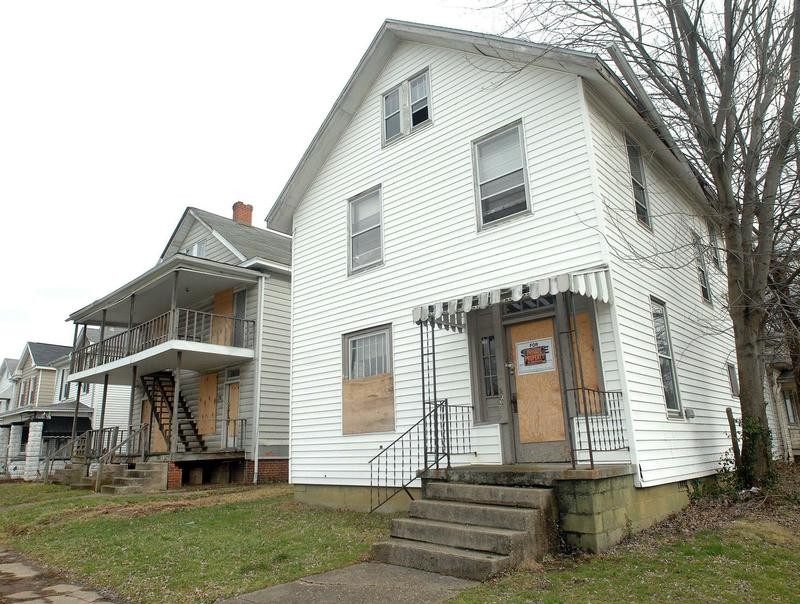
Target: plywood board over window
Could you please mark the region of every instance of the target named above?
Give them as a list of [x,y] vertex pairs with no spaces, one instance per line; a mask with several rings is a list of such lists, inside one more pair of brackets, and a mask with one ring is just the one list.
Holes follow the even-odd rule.
[[199,404],[197,429],[200,434],[208,434],[216,432],[217,377],[217,373],[210,373],[201,376],[200,383]]
[[213,344],[226,345],[232,345],[233,329],[233,319],[229,318],[234,315],[234,291],[232,288],[215,293],[213,300],[213,315],[211,341]]
[[390,345],[391,327],[385,326],[343,336],[344,357],[344,370],[342,390],[342,430],[344,435],[393,431],[395,426],[393,377]]

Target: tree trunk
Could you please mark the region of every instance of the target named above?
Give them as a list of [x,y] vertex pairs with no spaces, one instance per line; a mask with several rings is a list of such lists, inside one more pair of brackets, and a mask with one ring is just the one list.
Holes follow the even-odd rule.
[[745,306],[732,313],[740,387],[740,402],[742,414],[742,463],[738,471],[743,484],[749,486],[762,486],[769,482],[771,475],[771,438],[767,420],[763,386],[763,371],[760,355],[760,339],[763,314],[760,310]]

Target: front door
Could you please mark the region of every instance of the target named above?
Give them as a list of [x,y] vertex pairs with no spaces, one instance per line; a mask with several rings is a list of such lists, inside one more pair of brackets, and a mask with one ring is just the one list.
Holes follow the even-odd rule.
[[239,429],[239,422],[235,421],[239,419],[239,399],[240,387],[239,382],[228,383],[228,411],[227,416],[228,422],[228,433],[229,445],[233,446],[242,437],[237,433]]
[[564,415],[564,406],[557,351],[557,336],[553,318],[545,318],[509,325],[506,329],[509,379],[511,392],[513,429],[515,441],[516,462],[567,462],[570,458]]

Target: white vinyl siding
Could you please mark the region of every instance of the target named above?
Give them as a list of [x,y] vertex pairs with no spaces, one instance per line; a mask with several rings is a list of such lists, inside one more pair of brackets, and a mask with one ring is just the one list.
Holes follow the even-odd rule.
[[[369,485],[369,460],[421,417],[419,326],[412,324],[411,309],[416,305],[598,265],[603,261],[580,97],[580,80],[575,76],[536,67],[526,68],[510,79],[498,77],[498,68],[508,68],[504,61],[432,46],[403,43],[395,51],[301,201],[294,217],[292,364],[292,482],[312,484]],[[342,435],[342,334],[391,323],[396,429],[391,434]],[[520,122],[535,214],[523,215],[477,232],[472,146],[481,136]],[[422,65],[429,65],[430,85],[436,99],[436,128],[422,128],[402,143],[379,149],[383,94]],[[347,206],[341,202],[381,182],[384,269],[347,276],[343,270],[348,256]],[[472,400],[467,334],[442,331],[436,333],[438,396],[455,404],[470,405]],[[475,426],[471,435],[476,454],[456,459],[452,463],[494,463],[502,461],[498,427],[494,424]]]
[[214,261],[237,265],[242,261],[215,237],[211,233],[211,231],[198,221],[189,216],[185,219],[193,221],[186,236],[176,249],[184,253],[189,253],[197,248],[194,246],[202,246],[203,253],[201,257]]
[[[633,431],[632,446],[639,471],[637,482],[647,487],[716,473],[721,455],[730,447],[725,409],[731,406],[738,417],[739,407],[732,403],[726,365],[735,348],[723,302],[710,306],[697,294],[697,274],[694,250],[690,244],[690,232],[703,232],[706,210],[691,202],[680,178],[664,168],[661,158],[669,158],[667,151],[641,151],[648,157],[646,191],[650,212],[658,218],[655,230],[641,229],[631,206],[631,179],[625,134],[633,125],[631,119],[610,114],[606,103],[595,98],[591,89],[587,88],[598,196],[604,211],[603,232],[608,243],[619,358],[624,364],[623,383]],[[667,304],[672,349],[682,409],[692,408],[695,418],[670,417],[666,414],[650,306],[651,295]],[[724,274],[715,270],[709,277],[712,292],[725,292]],[[637,131],[638,141],[644,145],[644,133]]]
[[259,442],[260,448],[278,456],[288,455],[289,435],[289,379],[290,361],[289,357],[291,325],[290,307],[291,289],[289,276],[275,274],[267,279],[264,293],[262,326],[261,399],[260,403]]

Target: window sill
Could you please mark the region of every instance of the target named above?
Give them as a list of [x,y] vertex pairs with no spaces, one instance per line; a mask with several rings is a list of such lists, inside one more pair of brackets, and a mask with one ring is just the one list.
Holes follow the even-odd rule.
[[408,133],[402,133],[387,141],[382,139],[381,149],[385,149],[391,147],[409,138],[418,132],[426,130],[434,126],[432,119],[428,119],[428,120],[414,127]]
[[476,232],[480,233],[487,230],[491,230],[495,228],[533,215],[533,211],[529,208],[516,213],[496,220],[488,223],[480,223]]
[[355,277],[373,272],[385,266],[385,262],[383,260],[377,263],[353,270],[348,270],[347,276],[348,278]]

